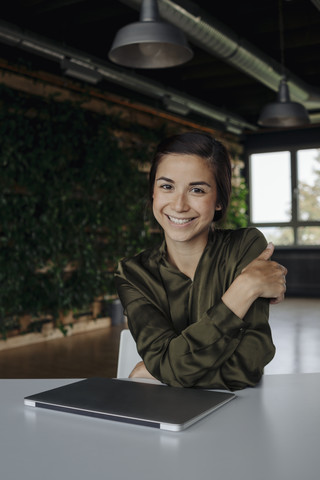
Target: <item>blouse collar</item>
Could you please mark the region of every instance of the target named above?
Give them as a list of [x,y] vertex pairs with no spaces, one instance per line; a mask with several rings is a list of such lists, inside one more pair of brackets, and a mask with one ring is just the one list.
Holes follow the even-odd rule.
[[[171,265],[167,258],[167,247],[165,239],[164,239],[158,250],[159,254],[159,260],[163,266],[164,265],[167,268],[171,270],[177,271],[177,269]],[[201,258],[202,258],[206,251],[211,245],[213,243],[214,235],[214,230],[213,228],[209,231],[207,244],[202,254]]]

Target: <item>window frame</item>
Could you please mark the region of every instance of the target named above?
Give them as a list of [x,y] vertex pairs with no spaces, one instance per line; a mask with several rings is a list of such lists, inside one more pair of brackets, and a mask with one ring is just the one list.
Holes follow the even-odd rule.
[[[320,245],[315,244],[307,245],[298,244],[298,228],[301,227],[315,226],[320,227],[320,221],[304,221],[298,219],[298,157],[297,152],[301,150],[314,149],[320,149],[320,142],[312,142],[307,144],[297,144],[293,146],[285,145],[276,145],[273,147],[252,148],[246,152],[247,168],[246,175],[246,179],[248,187],[248,199],[247,203],[248,207],[248,225],[259,229],[259,227],[289,227],[293,229],[293,243],[289,245],[277,245],[277,248],[284,249],[320,249]],[[291,180],[291,199],[292,217],[291,221],[285,222],[253,222],[251,219],[252,210],[251,203],[252,200],[250,192],[252,183],[250,167],[250,156],[256,154],[261,154],[274,153],[276,152],[289,152],[290,156]]]

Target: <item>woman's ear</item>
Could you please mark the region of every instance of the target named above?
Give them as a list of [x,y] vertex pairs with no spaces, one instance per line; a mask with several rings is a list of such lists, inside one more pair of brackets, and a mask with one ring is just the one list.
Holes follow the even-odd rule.
[[217,204],[215,208],[215,211],[221,211],[222,209],[222,205],[221,204]]

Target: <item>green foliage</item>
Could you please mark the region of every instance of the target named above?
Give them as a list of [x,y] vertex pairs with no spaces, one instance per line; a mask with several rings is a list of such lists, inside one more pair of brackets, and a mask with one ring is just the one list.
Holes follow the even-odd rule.
[[227,214],[225,221],[223,225],[224,228],[231,228],[233,229],[246,227],[248,225],[247,206],[247,200],[248,190],[244,181],[241,177],[239,180],[238,185],[233,185],[229,208]]
[[0,93],[0,318],[4,326],[5,318],[26,313],[36,316],[49,314],[56,318],[61,310],[80,309],[90,304],[96,296],[113,292],[113,271],[120,257],[134,253],[148,244],[149,236],[143,218],[147,180],[145,174],[139,172],[132,159],[138,158],[141,163],[146,155],[143,148],[120,148],[111,130],[113,119],[93,115],[76,105],[21,96],[3,87]]
[[229,207],[226,217],[222,224],[222,228],[229,228],[233,229],[246,227],[248,225],[247,202],[248,194],[248,190],[241,170],[242,162],[238,159],[236,154],[231,154],[231,157],[235,163],[234,163],[233,167],[232,184],[232,189]]

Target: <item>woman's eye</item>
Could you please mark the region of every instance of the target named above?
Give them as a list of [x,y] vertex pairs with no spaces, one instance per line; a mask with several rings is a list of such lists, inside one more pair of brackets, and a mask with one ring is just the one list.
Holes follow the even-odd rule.
[[192,192],[198,194],[202,194],[206,192],[202,189],[197,187],[194,187],[192,190]]
[[166,190],[170,190],[172,189],[172,185],[168,184],[167,184],[160,185],[160,188]]

